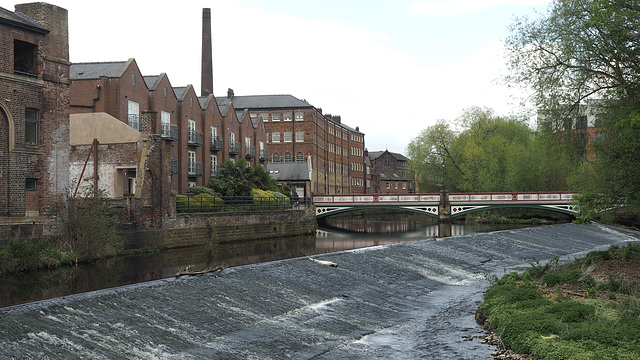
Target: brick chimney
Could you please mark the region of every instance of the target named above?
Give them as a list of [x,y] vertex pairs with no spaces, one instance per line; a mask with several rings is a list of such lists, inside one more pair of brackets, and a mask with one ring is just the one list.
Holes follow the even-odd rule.
[[212,55],[212,46],[211,23],[211,15],[210,8],[203,8],[202,23],[202,53],[201,76],[201,96],[206,97],[213,92]]
[[227,97],[228,99],[232,99],[234,97],[234,93],[233,89],[229,88],[228,87]]

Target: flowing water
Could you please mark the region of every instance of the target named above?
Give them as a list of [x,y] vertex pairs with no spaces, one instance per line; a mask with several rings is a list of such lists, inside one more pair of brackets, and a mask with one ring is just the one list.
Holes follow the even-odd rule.
[[[200,251],[199,256],[181,251],[154,254],[128,262],[115,259],[100,269],[75,271],[84,275],[62,274],[52,280],[53,288],[40,284],[34,287],[57,298],[0,308],[0,358],[5,359],[131,359],[389,359],[435,358],[440,359],[490,359],[495,348],[480,342],[483,331],[474,321],[474,314],[487,284],[484,273],[502,274],[503,270],[526,266],[528,259],[548,259],[556,255],[567,258],[612,245],[638,240],[636,235],[619,232],[601,225],[561,225],[441,238],[433,237],[434,229],[425,228],[403,234],[372,236],[365,234],[346,234],[320,230],[316,237],[243,244],[224,249],[215,247]],[[191,268],[224,265],[224,270],[196,276],[172,276],[186,263],[179,257],[190,258]],[[109,289],[92,291],[73,277],[103,282]],[[309,255],[338,265],[331,267],[307,260]],[[71,290],[88,292],[66,296]],[[118,287],[125,280],[135,284]]]

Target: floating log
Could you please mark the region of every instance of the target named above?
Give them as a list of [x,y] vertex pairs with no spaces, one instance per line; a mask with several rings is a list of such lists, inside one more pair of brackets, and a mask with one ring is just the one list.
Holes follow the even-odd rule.
[[208,273],[213,272],[220,271],[224,269],[221,265],[216,267],[209,267],[202,270],[197,271],[193,271],[189,270],[189,267],[185,268],[185,270],[181,271],[179,270],[175,275],[175,277],[178,277],[188,275],[199,275]]
[[325,266],[332,267],[338,267],[338,265],[337,263],[329,262],[331,261],[320,260],[312,258],[307,258],[312,261],[320,264]]

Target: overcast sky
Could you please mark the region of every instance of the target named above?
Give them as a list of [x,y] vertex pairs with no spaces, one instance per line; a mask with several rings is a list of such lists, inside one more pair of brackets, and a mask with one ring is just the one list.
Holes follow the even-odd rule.
[[[404,153],[407,145],[421,130],[441,119],[453,120],[466,108],[477,105],[492,108],[501,116],[522,111],[515,91],[496,82],[504,71],[503,41],[509,34],[508,27],[518,15],[533,17],[546,12],[550,0],[263,0],[107,1],[47,0],[69,10],[70,62],[92,62],[121,61],[134,57],[144,75],[156,75],[165,71],[174,87],[192,84],[199,93],[200,87],[202,8],[211,8],[213,41],[213,88],[216,96],[224,96],[231,87],[237,95],[290,94],[330,113],[342,116],[342,122],[365,133],[366,147],[371,151],[385,150]],[[0,6],[13,11],[16,1],[0,0]]]

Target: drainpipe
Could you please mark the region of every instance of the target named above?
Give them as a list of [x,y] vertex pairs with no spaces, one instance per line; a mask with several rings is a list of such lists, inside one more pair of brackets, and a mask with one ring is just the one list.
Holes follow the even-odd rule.
[[72,104],[70,104],[70,107],[91,108],[93,110],[91,111],[95,113],[96,102],[100,99],[101,87],[101,85],[96,85],[97,92],[96,96],[97,97],[92,100],[92,105]]

